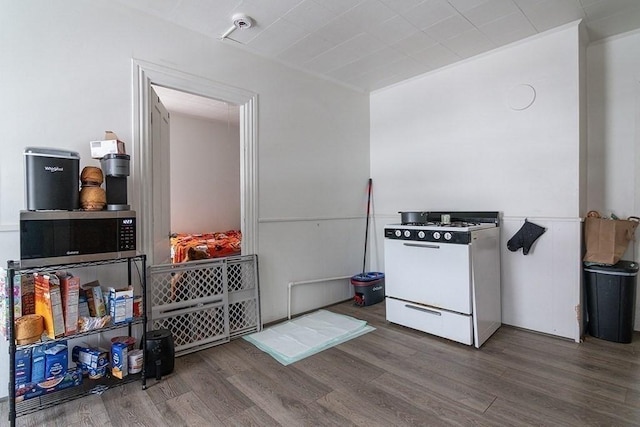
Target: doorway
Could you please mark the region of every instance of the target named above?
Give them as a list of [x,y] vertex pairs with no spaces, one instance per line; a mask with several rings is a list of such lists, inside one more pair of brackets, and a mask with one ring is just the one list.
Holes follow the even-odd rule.
[[257,182],[257,95],[246,91],[217,83],[203,78],[142,61],[134,60],[133,64],[134,78],[134,146],[135,160],[132,172],[134,185],[133,192],[133,200],[137,201],[138,219],[138,237],[142,251],[149,257],[147,265],[153,265],[163,261],[159,248],[168,247],[169,231],[159,201],[168,190],[157,191],[161,182],[160,175],[166,183],[167,177],[157,170],[162,163],[157,159],[170,154],[162,146],[153,141],[151,115],[152,85],[221,101],[238,106],[239,119],[240,159],[240,227],[243,236],[242,247],[242,255],[255,253],[256,245],[257,216],[256,212]]
[[[162,231],[165,235],[168,231],[177,239],[192,242],[194,238],[203,239],[213,239],[217,236],[235,237],[241,229],[240,174],[239,106],[225,102],[153,85],[153,96],[157,96],[159,105],[152,103],[152,138],[155,148],[157,140],[164,137],[163,132],[156,136],[156,121],[163,121],[162,111],[166,109],[168,125],[168,148],[159,156],[166,157],[170,179],[154,180],[154,187],[161,183],[169,187],[168,210],[168,223]],[[166,247],[157,246],[162,256],[170,257]],[[153,256],[157,263],[163,261],[156,251]],[[171,260],[176,261],[177,254],[171,251]],[[206,250],[216,250],[216,245]],[[229,251],[220,249],[222,254]]]

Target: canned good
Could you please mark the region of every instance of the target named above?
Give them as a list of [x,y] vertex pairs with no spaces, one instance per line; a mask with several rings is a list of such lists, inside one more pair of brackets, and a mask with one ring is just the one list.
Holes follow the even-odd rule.
[[134,296],[133,305],[133,316],[136,317],[142,317],[143,303],[143,301],[142,296]]
[[132,374],[139,373],[142,369],[144,360],[143,359],[143,350],[138,349],[128,352],[129,361],[128,365],[129,373]]

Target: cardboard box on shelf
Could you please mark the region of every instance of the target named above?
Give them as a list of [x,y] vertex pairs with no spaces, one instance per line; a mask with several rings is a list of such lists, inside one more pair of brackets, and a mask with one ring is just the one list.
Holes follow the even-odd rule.
[[116,134],[110,131],[106,131],[104,140],[90,141],[91,157],[95,159],[100,159],[108,154],[126,154],[125,146],[124,142],[119,140]]
[[78,327],[79,298],[80,284],[80,278],[65,272],[56,273],[60,280],[62,302],[65,327],[65,335],[71,335],[77,333]]
[[4,337],[8,337],[8,331],[7,327],[8,323],[9,313],[7,309],[9,304],[9,292],[13,291],[14,301],[14,318],[16,319],[28,314],[35,314],[35,297],[34,278],[32,274],[16,274],[14,277],[13,287],[9,287],[9,279],[7,270],[0,268],[0,331]]
[[16,385],[31,383],[32,357],[32,353],[30,348],[25,349],[20,349],[15,352],[15,381]]
[[107,314],[103,297],[103,293],[99,281],[96,280],[82,285],[80,287],[86,297],[91,317],[102,317]]
[[82,384],[82,374],[79,368],[69,369],[64,376],[54,378],[38,382],[34,382],[16,387],[16,396],[15,401],[18,402],[28,399],[41,396],[53,392],[69,388],[74,386],[78,386]]
[[45,376],[45,351],[48,344],[43,344],[32,348],[31,371],[31,381],[35,383],[44,381],[46,377]]
[[35,303],[36,313],[43,316],[45,332],[49,338],[53,339],[64,336],[64,316],[63,318],[61,295],[58,277],[53,274],[43,274],[35,273]]
[[78,346],[73,347],[72,354],[72,361],[82,365],[88,368],[95,369],[101,368],[107,366],[109,362],[109,354],[108,350],[97,348],[93,348],[86,345]]
[[110,313],[113,323],[131,322],[133,319],[133,289],[129,287],[125,289],[116,289],[110,286],[109,291],[109,301]]
[[[0,268],[0,331],[4,337],[8,339],[9,309],[9,300],[10,292],[14,292],[14,303],[15,301],[15,289],[12,289],[9,285],[8,271],[1,267]],[[17,317],[21,312],[21,303],[19,307],[14,305],[14,316]]]
[[54,343],[47,344],[44,352],[45,354],[45,377],[46,379],[62,377],[66,374],[68,366],[68,349],[66,341],[62,341]]
[[111,370],[112,376],[118,378],[123,379],[128,373],[128,348],[126,343],[120,342],[112,343],[111,350]]

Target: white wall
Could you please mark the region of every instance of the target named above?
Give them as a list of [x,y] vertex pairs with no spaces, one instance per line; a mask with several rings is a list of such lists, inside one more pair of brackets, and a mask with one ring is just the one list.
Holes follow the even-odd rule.
[[240,229],[240,138],[238,125],[216,120],[207,120],[182,114],[171,113],[170,118],[171,220],[171,231],[182,233],[200,233]]
[[[503,323],[577,339],[579,332],[575,311],[580,302],[580,184],[581,180],[579,100],[579,25],[575,23],[473,59],[373,93],[371,97],[371,168],[376,187],[376,226],[380,229],[382,221],[399,222],[398,210],[497,210],[503,212],[502,252]],[[529,255],[506,251],[506,242],[521,226],[525,218],[549,228]],[[535,100],[529,108],[518,110],[510,108],[510,91],[522,84],[531,85],[535,90]],[[383,252],[382,242],[378,242],[377,252]],[[547,316],[552,305],[556,315]],[[536,298],[520,298],[529,293]]]
[[[605,215],[615,214],[620,217],[640,216],[640,48],[640,31],[634,31],[593,44],[587,49],[588,79],[588,187],[587,204],[589,210],[596,210]],[[636,241],[630,245],[623,259],[638,261],[640,253],[640,238],[636,237]],[[635,329],[640,331],[640,291],[636,303]]]
[[[59,3],[35,0],[28,2],[3,2],[0,17],[0,94],[0,127],[3,131],[0,147],[0,260],[19,257],[18,211],[24,209],[23,152],[25,146],[59,147],[79,151],[82,166],[100,164],[90,159],[88,142],[103,135],[106,129],[115,131],[133,154],[132,58],[140,59],[258,94],[259,225],[258,230],[258,248],[263,321],[269,322],[286,316],[286,284],[292,280],[354,274],[360,269],[366,196],[364,190],[369,174],[369,111],[368,96],[249,54],[241,50],[159,20],[145,16],[112,2],[71,0]],[[347,298],[351,290],[347,282],[305,289],[304,296],[316,307]],[[0,384],[7,384],[8,353],[0,347]],[[327,238],[308,244],[309,235],[316,236],[319,227]],[[130,200],[135,209],[139,200]]]

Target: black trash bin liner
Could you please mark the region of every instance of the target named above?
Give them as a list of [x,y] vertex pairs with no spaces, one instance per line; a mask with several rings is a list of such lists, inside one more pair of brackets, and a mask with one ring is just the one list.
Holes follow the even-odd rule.
[[621,343],[630,343],[632,340],[635,316],[636,282],[639,264],[635,262],[623,260],[614,265],[584,265],[588,324],[588,331],[591,336],[610,341]]

